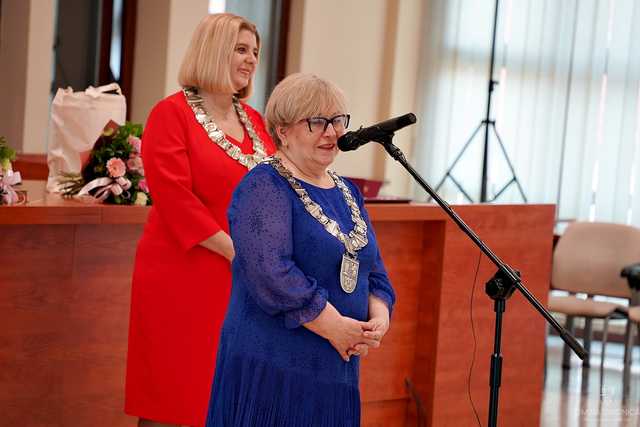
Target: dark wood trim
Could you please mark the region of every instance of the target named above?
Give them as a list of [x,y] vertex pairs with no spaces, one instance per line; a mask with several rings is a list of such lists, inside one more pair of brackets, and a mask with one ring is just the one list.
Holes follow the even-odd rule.
[[134,55],[135,51],[136,32],[137,12],[138,0],[124,0],[123,12],[122,45],[121,49],[122,53],[122,58],[120,74],[120,85],[126,98],[127,110],[126,119],[130,119],[131,104],[133,83]]
[[113,78],[110,69],[111,40],[112,34],[113,1],[113,0],[102,0],[102,2],[100,36],[99,68],[98,75],[98,85],[104,85],[112,82]]
[[115,81],[119,84],[126,99],[127,107],[127,119],[130,119],[130,111],[132,92],[132,84],[134,61],[136,26],[137,10],[138,0],[123,0],[122,20],[121,61],[118,80],[115,79],[110,67],[111,45],[113,22],[113,0],[103,0],[102,5],[99,62],[98,85],[104,85]]
[[281,0],[280,21],[278,37],[277,54],[276,83],[282,80],[286,75],[286,71],[288,48],[288,39],[290,28],[291,6],[291,0]]

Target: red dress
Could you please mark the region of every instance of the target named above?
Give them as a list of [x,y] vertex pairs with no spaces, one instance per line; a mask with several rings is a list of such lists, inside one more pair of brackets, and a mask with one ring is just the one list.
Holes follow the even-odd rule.
[[[225,258],[200,246],[200,242],[221,230],[229,232],[226,212],[234,189],[247,170],[211,141],[186,102],[183,92],[179,92],[159,102],[149,116],[143,136],[142,155],[153,204],[137,250],[133,277],[126,381],[125,412],[131,415],[161,422],[194,426],[204,425],[209,400],[220,329],[226,311],[231,285],[230,264]],[[246,104],[242,104],[269,155],[276,151],[260,114]],[[253,153],[252,142],[246,132],[242,144],[228,137],[229,141],[239,145],[243,153]]]

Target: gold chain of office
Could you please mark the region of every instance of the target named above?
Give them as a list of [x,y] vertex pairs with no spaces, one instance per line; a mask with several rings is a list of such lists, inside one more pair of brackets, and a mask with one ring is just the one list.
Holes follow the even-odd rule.
[[224,150],[228,156],[237,161],[250,170],[266,157],[266,153],[263,142],[257,134],[246,112],[242,107],[238,98],[234,95],[232,103],[241,123],[246,130],[252,140],[254,153],[248,154],[242,153],[240,147],[228,141],[224,133],[216,124],[206,110],[204,103],[204,99],[198,93],[198,89],[194,87],[184,87],[183,92],[188,104],[194,113],[196,120],[205,130],[210,140]]
[[354,223],[354,228],[347,234],[341,231],[339,224],[334,220],[325,215],[320,205],[311,199],[308,193],[277,157],[267,157],[262,161],[269,164],[283,177],[287,180],[298,196],[308,213],[320,223],[328,233],[337,238],[345,247],[346,252],[343,256],[340,274],[340,281],[342,289],[347,293],[351,293],[356,289],[359,264],[357,257],[357,252],[368,244],[367,225],[362,217],[358,206],[349,189],[343,181],[334,171],[328,170],[328,173],[342,193],[345,201],[351,210],[351,218]]

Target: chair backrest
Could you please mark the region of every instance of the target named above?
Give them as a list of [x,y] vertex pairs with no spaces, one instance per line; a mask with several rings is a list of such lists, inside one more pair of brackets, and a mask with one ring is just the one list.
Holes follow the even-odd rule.
[[620,272],[624,266],[640,261],[640,229],[626,225],[607,223],[583,222],[576,222],[569,225],[555,247],[553,258],[552,279],[552,288],[574,292],[616,297],[630,298],[631,293],[626,279],[620,277]]

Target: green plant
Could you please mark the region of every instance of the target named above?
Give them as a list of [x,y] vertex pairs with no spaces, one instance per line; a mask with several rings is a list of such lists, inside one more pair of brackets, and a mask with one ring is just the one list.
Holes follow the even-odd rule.
[[16,151],[9,147],[5,137],[0,136],[0,173],[9,170],[11,167],[11,161],[15,160],[16,155]]

